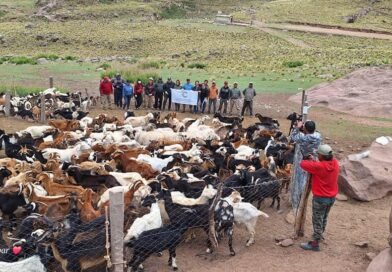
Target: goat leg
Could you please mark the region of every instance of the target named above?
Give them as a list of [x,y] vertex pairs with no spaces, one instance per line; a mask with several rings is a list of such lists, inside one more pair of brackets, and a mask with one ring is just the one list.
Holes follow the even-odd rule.
[[280,196],[279,195],[276,197],[277,201],[277,209],[279,212],[280,208]]
[[171,247],[170,249],[169,247],[169,256],[170,254],[169,260],[169,264],[172,268],[175,271],[179,270],[178,269],[176,262],[176,254],[175,247]]
[[231,226],[227,231],[228,237],[229,235],[228,243],[230,251],[230,255],[232,256],[236,256],[234,255],[236,254],[233,248],[233,229]]

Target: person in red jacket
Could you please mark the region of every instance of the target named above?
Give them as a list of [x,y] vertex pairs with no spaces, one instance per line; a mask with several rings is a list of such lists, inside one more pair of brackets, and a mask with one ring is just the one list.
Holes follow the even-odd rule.
[[312,220],[314,232],[313,235],[313,241],[306,243],[302,243],[301,246],[304,250],[320,251],[319,242],[323,239],[323,234],[325,230],[329,212],[335,201],[335,198],[338,192],[338,186],[339,164],[337,160],[333,156],[332,148],[328,145],[324,144],[325,145],[320,145],[317,151],[318,161],[312,160],[304,160],[300,163],[300,167],[312,175],[312,182],[311,187],[313,196],[312,207]]
[[144,86],[140,80],[138,79],[136,84],[134,86],[135,105],[136,110],[138,110],[141,106],[143,102],[143,98]]
[[113,86],[111,80],[108,78],[110,77],[105,76],[103,80],[101,81],[100,86],[100,90],[101,102],[103,106],[103,109],[106,109],[106,103],[108,107],[110,110],[111,108],[111,96],[113,92]]

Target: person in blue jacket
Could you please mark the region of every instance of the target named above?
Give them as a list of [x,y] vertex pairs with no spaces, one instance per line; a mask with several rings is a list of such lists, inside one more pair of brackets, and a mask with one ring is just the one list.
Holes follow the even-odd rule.
[[[190,82],[190,79],[186,79],[186,83],[183,85],[183,89],[187,91],[192,91],[194,89],[194,85]],[[183,113],[185,113],[185,110],[186,106],[184,103],[183,108]],[[194,107],[190,106],[189,105],[190,112],[192,112],[192,108]]]
[[124,102],[123,109],[127,108],[125,109],[129,110],[130,109],[130,105],[131,99],[133,95],[133,87],[130,81],[131,80],[126,80],[126,81],[123,85],[123,90],[122,94],[124,99]]

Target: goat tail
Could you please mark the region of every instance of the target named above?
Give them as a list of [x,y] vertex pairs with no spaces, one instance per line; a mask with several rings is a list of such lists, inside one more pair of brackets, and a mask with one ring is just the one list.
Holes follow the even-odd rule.
[[269,218],[269,215],[261,211],[259,211],[259,216],[262,216],[266,218]]

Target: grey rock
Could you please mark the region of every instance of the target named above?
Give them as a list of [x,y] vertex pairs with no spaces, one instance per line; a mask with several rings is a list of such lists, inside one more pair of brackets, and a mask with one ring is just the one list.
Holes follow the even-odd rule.
[[288,247],[293,245],[294,243],[292,239],[286,239],[282,241],[281,240],[280,245],[283,247]]
[[295,217],[293,213],[291,212],[289,212],[286,216],[285,218],[286,222],[292,225],[294,225],[295,221]]
[[170,57],[175,58],[179,58],[182,57],[178,54],[174,54]]
[[365,255],[368,260],[372,261],[377,255],[376,253],[372,252],[367,252],[369,253],[365,253],[367,254]]
[[25,26],[26,29],[30,29],[34,28],[34,24],[32,23],[27,23]]
[[356,242],[354,245],[361,248],[367,248],[369,244],[369,241],[359,241],[361,242]]
[[38,60],[37,58],[37,63],[43,65],[41,64],[46,64],[50,62],[45,58],[39,58]]
[[336,197],[337,200],[342,201],[347,201],[348,199],[348,197],[346,195],[338,193]]
[[41,41],[45,39],[45,36],[40,34],[36,35],[36,40],[37,40]]

